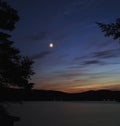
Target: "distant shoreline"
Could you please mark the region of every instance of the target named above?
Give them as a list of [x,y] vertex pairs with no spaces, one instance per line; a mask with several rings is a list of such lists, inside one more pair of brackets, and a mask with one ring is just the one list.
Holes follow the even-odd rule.
[[13,89],[10,88],[6,89],[0,89],[0,100],[3,101],[103,101],[107,102],[112,101],[120,102],[120,91],[103,90],[94,91],[90,91],[79,93],[67,93],[58,91],[46,90],[35,90],[35,89],[24,91],[26,90],[20,89]]

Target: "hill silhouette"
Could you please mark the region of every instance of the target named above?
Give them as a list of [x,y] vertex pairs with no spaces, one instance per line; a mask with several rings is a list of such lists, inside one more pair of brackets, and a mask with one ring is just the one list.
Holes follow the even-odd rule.
[[95,91],[93,90],[80,93],[67,93],[58,91],[48,90],[36,90],[34,89],[26,91],[22,89],[17,89],[7,88],[5,89],[0,89],[0,100],[3,101],[120,101],[120,91],[103,90],[99,90]]

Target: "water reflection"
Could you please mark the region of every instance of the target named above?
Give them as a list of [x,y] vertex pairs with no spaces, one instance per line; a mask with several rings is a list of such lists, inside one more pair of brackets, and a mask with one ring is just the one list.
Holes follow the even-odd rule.
[[120,125],[120,121],[119,117],[120,113],[120,105],[116,103],[99,103],[101,102],[96,103],[92,103],[70,102],[26,102],[22,105],[16,106],[16,108],[14,104],[11,108],[11,113],[12,111],[15,116],[15,113],[20,116],[21,120],[21,121],[15,123],[15,126],[93,126],[108,126],[106,125],[112,126],[116,126]]

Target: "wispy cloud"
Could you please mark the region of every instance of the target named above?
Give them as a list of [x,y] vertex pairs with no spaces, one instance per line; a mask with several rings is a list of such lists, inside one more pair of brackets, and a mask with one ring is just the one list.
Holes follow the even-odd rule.
[[85,61],[81,64],[84,65],[103,65],[104,63],[98,60],[87,60],[89,61]]
[[34,55],[30,58],[34,59],[32,60],[41,59],[53,53],[52,51],[42,51],[44,52],[40,52],[39,54]]
[[88,55],[82,55],[84,56],[79,56],[74,58],[75,61],[83,60],[88,58]]
[[115,58],[120,56],[120,49],[110,49],[112,50],[107,50],[95,52],[93,53],[93,57],[103,59],[111,58]]
[[[81,70],[84,69],[82,70],[86,69],[85,70],[89,69],[92,64],[92,67],[100,66],[100,67],[104,66],[103,67],[107,65],[107,66],[110,65],[119,65],[119,60],[117,60],[119,58],[120,56],[120,49],[118,48],[116,49],[108,49],[101,51],[99,51],[91,52],[85,55],[81,56],[79,56],[75,58],[74,59],[72,63],[73,66],[76,66],[72,68],[75,69],[79,69]],[[116,59],[116,60],[112,60],[114,59],[112,58]],[[76,67],[77,65],[77,68]]]
[[[74,61],[85,61],[87,64],[86,60],[91,60],[90,63],[96,63],[100,62],[98,61],[97,60],[106,59],[115,58],[120,57],[120,49],[118,48],[116,49],[108,49],[100,51],[97,51],[91,52],[85,55],[79,56],[75,58],[74,57]],[[94,59],[98,59],[96,60],[94,60]],[[92,61],[94,62],[91,62]]]
[[83,73],[73,72],[75,73],[70,72],[72,73],[65,72],[67,73],[62,73],[58,75],[65,78],[69,78],[72,79],[75,77],[83,75]]

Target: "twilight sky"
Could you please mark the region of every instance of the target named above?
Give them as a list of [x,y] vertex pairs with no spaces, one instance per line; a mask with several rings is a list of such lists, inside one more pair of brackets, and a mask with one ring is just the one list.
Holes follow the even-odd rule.
[[[28,56],[32,58],[35,62],[33,67],[36,74],[33,76],[32,81],[35,83],[34,88],[41,89],[56,90],[70,92],[78,92],[90,90],[107,89],[120,90],[120,45],[118,41],[115,41],[110,38],[105,38],[103,34],[95,23],[96,21],[106,23],[110,23],[114,22],[116,18],[120,17],[120,0],[6,0],[11,6],[17,10],[21,20],[17,23],[16,28],[12,33],[13,36],[12,39],[16,43],[13,45],[20,49],[22,55]],[[54,44],[54,48],[49,48],[49,44],[52,42]]]

